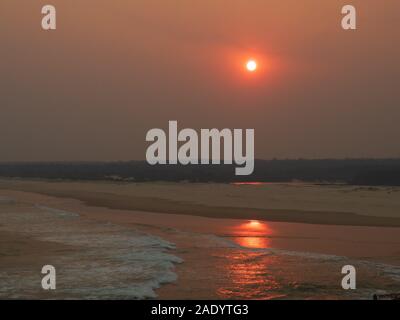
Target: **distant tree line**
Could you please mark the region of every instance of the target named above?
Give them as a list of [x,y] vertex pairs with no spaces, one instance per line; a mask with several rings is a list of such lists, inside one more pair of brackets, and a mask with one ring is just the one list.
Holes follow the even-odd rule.
[[349,184],[373,186],[377,185],[400,186],[400,159],[385,159],[303,160],[256,160],[254,173],[250,176],[235,176],[234,172],[235,166],[231,165],[160,165],[152,166],[143,161],[115,162],[52,162],[30,163],[0,163],[0,177],[9,177],[78,180],[105,180],[138,182],[159,181],[219,182],[223,183],[252,181],[257,182],[286,182],[297,180],[308,182],[340,182]]

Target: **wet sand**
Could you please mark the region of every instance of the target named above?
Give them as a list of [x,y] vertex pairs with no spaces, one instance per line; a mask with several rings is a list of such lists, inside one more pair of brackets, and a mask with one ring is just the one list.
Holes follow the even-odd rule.
[[71,249],[71,247],[63,244],[46,241],[37,240],[34,237],[23,234],[12,232],[0,231],[0,241],[1,245],[0,250],[1,268],[11,268],[17,265],[29,265],[35,268],[39,269],[47,263],[45,262],[53,259],[53,258],[63,254],[66,250]]

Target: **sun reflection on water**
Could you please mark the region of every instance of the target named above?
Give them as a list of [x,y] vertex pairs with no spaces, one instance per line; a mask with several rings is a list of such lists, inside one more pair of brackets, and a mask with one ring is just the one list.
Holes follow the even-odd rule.
[[269,269],[273,266],[277,267],[276,257],[266,256],[262,253],[248,252],[239,252],[225,257],[231,262],[226,266],[224,271],[229,280],[229,284],[221,287],[217,290],[219,296],[226,299],[238,298],[243,299],[273,299],[280,295],[280,290],[282,286],[271,272]]
[[259,249],[264,248],[268,248],[270,242],[268,238],[262,237],[239,237],[234,240],[240,245],[240,246],[248,248],[257,248]]
[[250,248],[259,248],[257,249],[266,248],[270,248],[270,241],[269,237],[272,233],[272,231],[267,224],[267,223],[256,220],[251,220],[237,226],[233,231],[234,235],[236,236],[234,239],[236,243],[243,247]]

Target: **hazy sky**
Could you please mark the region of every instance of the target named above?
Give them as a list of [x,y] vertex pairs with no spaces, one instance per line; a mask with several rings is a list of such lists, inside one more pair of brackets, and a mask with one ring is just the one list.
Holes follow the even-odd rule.
[[[191,1],[173,0],[53,0],[49,1],[0,0],[0,160],[117,160],[144,159],[146,148],[145,135],[149,129],[159,127],[167,129],[168,120],[178,120],[179,128],[255,128],[255,154],[257,158],[399,157],[400,117],[400,2],[396,0],[271,0],[195,0]],[[358,10],[358,31],[341,30],[341,6],[352,3]],[[41,30],[41,6],[52,3],[57,9],[57,30],[48,32]],[[251,75],[244,70],[243,65],[249,57],[257,58],[260,69]]]

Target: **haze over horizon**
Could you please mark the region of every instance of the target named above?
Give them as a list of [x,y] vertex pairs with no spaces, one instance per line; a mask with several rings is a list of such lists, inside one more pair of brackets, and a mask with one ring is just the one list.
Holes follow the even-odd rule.
[[[399,1],[358,0],[321,2],[316,0],[256,0],[252,1],[234,0],[228,7],[225,1],[209,0],[193,3],[156,0],[136,1],[82,0],[79,6],[71,2],[54,0],[50,3],[57,8],[57,30],[46,32],[41,29],[41,7],[47,2],[41,1],[3,0],[0,5],[0,109],[0,161],[97,161],[144,160],[147,145],[145,138],[147,131],[153,128],[168,129],[168,120],[178,120],[178,128],[231,128],[255,128],[255,159],[318,158],[399,158],[400,84]],[[341,7],[347,3],[356,6],[358,27],[357,31],[345,31],[340,27]],[[260,69],[250,75],[242,67],[249,58],[256,58]]]

